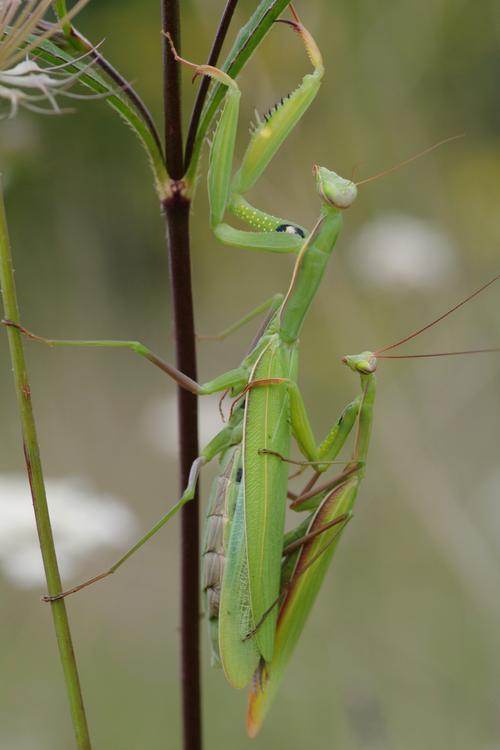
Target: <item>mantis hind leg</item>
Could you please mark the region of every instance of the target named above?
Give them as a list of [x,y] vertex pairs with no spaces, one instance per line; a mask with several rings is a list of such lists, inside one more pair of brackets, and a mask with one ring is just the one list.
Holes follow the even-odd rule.
[[77,592],[97,582],[106,578],[114,573],[148,541],[173,517],[178,513],[185,504],[194,498],[198,479],[201,467],[205,464],[206,460],[205,456],[200,456],[193,462],[190,473],[187,487],[181,497],[169,511],[157,521],[151,529],[144,535],[118,560],[108,569],[77,585],[71,588],[52,596],[47,595],[43,597],[43,601],[52,602],[64,598],[69,595]]
[[145,358],[168,375],[185,390],[197,395],[205,395],[223,391],[229,388],[243,388],[247,381],[247,368],[241,366],[225,373],[203,384],[199,384],[173,366],[163,360],[142,343],[137,341],[117,340],[83,340],[61,339],[50,339],[36,334],[17,323],[11,320],[3,319],[1,324],[15,328],[28,338],[52,347],[100,348],[125,349],[132,351]]

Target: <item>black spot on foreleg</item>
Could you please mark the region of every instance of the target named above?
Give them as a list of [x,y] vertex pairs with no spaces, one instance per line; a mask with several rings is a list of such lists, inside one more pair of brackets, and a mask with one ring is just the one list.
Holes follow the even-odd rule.
[[304,239],[305,235],[302,229],[293,225],[289,224],[281,224],[276,227],[276,232],[283,232],[288,234],[297,235]]

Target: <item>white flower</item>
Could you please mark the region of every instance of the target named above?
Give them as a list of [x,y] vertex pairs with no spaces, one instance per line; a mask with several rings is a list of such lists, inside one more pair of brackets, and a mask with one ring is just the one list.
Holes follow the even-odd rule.
[[[36,112],[49,113],[61,113],[55,97],[62,95],[77,97],[67,91],[82,73],[68,74],[66,68],[72,63],[64,63],[60,65],[43,67],[29,55],[40,45],[61,31],[61,24],[42,24],[43,19],[53,0],[0,0],[0,102],[4,99],[8,104],[7,113],[0,113],[0,119],[7,117],[14,117],[21,106]],[[80,0],[67,15],[67,19],[74,16],[88,0]],[[40,106],[43,101],[49,102],[49,106]]]
[[453,276],[457,268],[457,253],[451,241],[441,229],[431,222],[402,214],[386,214],[362,227],[355,239],[350,261],[356,273],[366,282],[381,287],[402,287],[418,289],[432,288],[441,284],[445,278]]
[[[158,398],[150,402],[145,408],[141,420],[143,433],[153,447],[163,455],[167,454],[174,458],[178,458],[177,433],[177,402],[175,394],[163,398]],[[207,444],[223,426],[218,406],[220,399],[220,393],[211,397],[204,396],[199,402],[200,424],[200,441],[201,445]],[[226,410],[226,419],[231,403],[231,398],[224,406]]]
[[[58,559],[64,580],[74,576],[81,560],[90,558],[93,552],[104,547],[116,547],[120,549],[139,535],[138,525],[131,511],[121,502],[112,496],[100,494],[91,488],[87,482],[77,478],[48,478],[46,482],[47,494]],[[45,580],[28,482],[24,475],[0,475],[0,571],[16,585],[23,588],[43,585]]]

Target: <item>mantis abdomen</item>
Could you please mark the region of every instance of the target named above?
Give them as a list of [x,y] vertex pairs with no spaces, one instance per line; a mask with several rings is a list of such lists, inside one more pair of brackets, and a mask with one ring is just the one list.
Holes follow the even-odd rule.
[[209,497],[206,527],[203,551],[203,590],[206,595],[206,602],[209,632],[212,652],[212,666],[220,666],[218,626],[222,583],[229,539],[230,530],[242,477],[241,450],[241,445],[236,445],[229,449],[222,460],[221,473],[214,479]]

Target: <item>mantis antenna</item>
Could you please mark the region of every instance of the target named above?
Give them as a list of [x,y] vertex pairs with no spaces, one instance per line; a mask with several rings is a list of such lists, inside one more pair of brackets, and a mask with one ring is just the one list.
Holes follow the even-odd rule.
[[450,309],[429,323],[405,337],[392,344],[386,346],[373,353],[376,358],[419,358],[441,356],[455,356],[465,354],[473,354],[499,351],[499,348],[492,348],[464,351],[441,353],[410,355],[384,355],[384,353],[398,347],[411,340],[440,322],[484,291],[500,279],[500,273],[496,276],[459,302]]
[[443,139],[393,166],[355,183],[358,187],[397,171],[403,167],[425,155],[437,149],[443,145],[452,141],[456,140],[465,136],[465,133],[460,133]]

